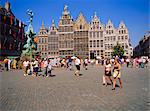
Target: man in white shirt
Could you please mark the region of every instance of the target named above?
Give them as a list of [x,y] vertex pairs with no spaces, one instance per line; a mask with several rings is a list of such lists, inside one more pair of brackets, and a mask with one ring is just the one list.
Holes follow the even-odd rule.
[[79,58],[75,58],[75,65],[77,69],[75,72],[75,75],[78,76],[79,76],[80,71],[80,67],[81,63]]
[[25,76],[27,76],[27,72],[29,65],[29,61],[27,61],[27,58],[23,63],[24,75]]

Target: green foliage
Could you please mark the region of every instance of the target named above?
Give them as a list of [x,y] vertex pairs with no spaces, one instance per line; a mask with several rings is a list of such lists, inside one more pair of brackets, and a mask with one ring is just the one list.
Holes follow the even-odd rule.
[[114,56],[123,57],[125,52],[124,48],[122,47],[121,46],[118,42],[116,46],[114,46],[112,56]]

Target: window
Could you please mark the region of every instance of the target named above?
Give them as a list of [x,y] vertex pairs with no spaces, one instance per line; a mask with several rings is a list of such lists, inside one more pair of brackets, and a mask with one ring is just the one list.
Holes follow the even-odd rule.
[[99,36],[99,32],[97,32],[97,39]]
[[95,32],[93,32],[93,38],[95,38]]
[[107,29],[106,34],[108,34],[108,30]]
[[124,40],[124,37],[122,35],[122,40]]
[[44,43],[44,38],[42,38],[42,43]]
[[92,38],[92,32],[90,32],[90,38]]
[[80,29],[82,29],[82,25],[80,25]]
[[118,40],[120,40],[120,36],[118,36]]
[[41,43],[41,38],[39,38],[39,43]]
[[99,56],[99,49],[97,52],[97,56]]
[[93,47],[96,47],[96,41],[94,39],[93,43]]
[[99,47],[99,40],[97,40],[97,47]]
[[115,41],[115,36],[113,36],[113,41]]
[[100,37],[103,37],[103,32],[101,30],[100,35]]

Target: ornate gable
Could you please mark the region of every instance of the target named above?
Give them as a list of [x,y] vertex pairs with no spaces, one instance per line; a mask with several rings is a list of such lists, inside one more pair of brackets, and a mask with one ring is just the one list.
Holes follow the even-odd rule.
[[80,13],[74,25],[74,30],[77,30],[75,31],[80,30],[88,30],[89,25],[88,24],[85,19],[82,13]]

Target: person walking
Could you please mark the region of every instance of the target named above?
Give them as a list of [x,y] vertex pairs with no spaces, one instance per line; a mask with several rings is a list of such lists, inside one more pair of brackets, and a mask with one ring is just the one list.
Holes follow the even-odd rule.
[[77,76],[81,76],[79,74],[80,72],[80,68],[81,62],[79,58],[77,58],[79,57],[75,58],[75,65],[77,70],[75,71],[75,75]]
[[126,60],[127,67],[129,67],[130,59],[128,57]]
[[17,64],[17,60],[15,58],[12,62],[13,69],[16,69]]
[[12,60],[10,59],[8,59],[8,70],[12,69],[11,68],[11,64]]
[[27,71],[29,67],[29,60],[28,62],[26,58],[24,62],[23,63],[24,76],[27,76],[28,75]]
[[52,75],[51,76],[52,68],[51,60],[49,58],[48,63],[48,73],[46,77],[51,77]]
[[[105,70],[105,78],[106,80],[105,85],[107,86],[109,84],[113,85],[113,83],[111,77],[111,64],[109,60],[106,61]],[[108,79],[109,81],[112,83],[108,83]]]
[[47,72],[48,67],[48,63],[47,58],[45,58],[44,63],[44,73],[43,77],[44,75],[47,76],[47,74],[48,70]]
[[4,59],[5,67],[6,71],[10,70],[8,68],[8,59],[6,58]]
[[33,63],[33,76],[36,77],[37,77],[38,73],[38,68],[39,70],[38,65],[39,64],[37,59],[35,59]]
[[87,68],[88,66],[88,62],[89,64],[88,56],[84,61],[85,70],[89,69]]
[[121,71],[120,73],[121,66],[118,61],[117,58],[114,63],[114,68],[113,79],[114,77],[113,85],[113,89],[111,90],[115,90],[116,86],[116,80],[118,79],[120,84],[120,88],[122,88],[122,84],[121,75]]
[[69,61],[68,66],[69,64],[69,69],[71,72],[72,68],[72,61],[71,57],[69,57]]

